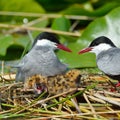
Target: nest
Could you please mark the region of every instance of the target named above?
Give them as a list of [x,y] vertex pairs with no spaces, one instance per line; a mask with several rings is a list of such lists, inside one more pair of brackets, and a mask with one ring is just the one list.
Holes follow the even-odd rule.
[[[1,76],[0,97],[0,118],[3,118],[22,119],[22,118],[31,120],[50,119],[56,120],[63,119],[82,119],[80,120],[89,119],[87,120],[93,119],[98,120],[116,119],[120,119],[120,96],[119,89],[115,87],[113,82],[117,82],[118,81],[113,81],[111,82],[106,76],[97,74],[82,74],[81,72],[81,81],[80,85],[74,93],[75,89],[73,88],[61,93],[54,95],[50,95],[48,92],[44,91],[41,94],[37,95],[34,90],[35,89],[30,89],[24,90],[24,86],[23,83],[15,83],[14,78],[11,77]],[[82,113],[78,113],[72,101],[72,98],[76,99],[76,101],[81,112]]]

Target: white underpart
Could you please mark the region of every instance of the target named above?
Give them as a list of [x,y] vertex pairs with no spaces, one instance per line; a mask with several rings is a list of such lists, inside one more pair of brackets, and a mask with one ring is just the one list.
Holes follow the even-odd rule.
[[50,41],[51,40],[43,39],[41,40],[37,40],[37,41],[36,45],[39,46],[47,46],[56,47],[56,44],[55,43]]
[[94,47],[93,48],[90,52],[92,52],[96,54],[96,56],[101,52],[109,49],[113,47],[112,46],[108,44],[104,43],[102,43]]

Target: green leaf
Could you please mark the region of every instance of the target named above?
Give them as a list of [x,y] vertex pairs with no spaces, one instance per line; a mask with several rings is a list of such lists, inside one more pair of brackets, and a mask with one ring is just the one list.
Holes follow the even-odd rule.
[[[41,13],[45,12],[43,8],[36,2],[34,1],[36,0],[19,0],[21,1],[12,0],[8,2],[4,1],[6,0],[2,0],[0,1],[2,8],[1,6],[0,10],[16,11],[14,12],[18,11],[25,12],[39,12],[37,13],[41,12]],[[4,4],[6,5],[3,5]]]
[[96,10],[91,11],[91,9],[89,10],[84,8],[84,5],[78,4],[71,5],[71,6],[61,12],[63,14],[69,14],[74,15],[72,14],[76,15],[91,16],[95,17],[93,16],[97,17],[98,16],[102,16],[106,14],[112,10],[114,8],[118,6],[120,6],[120,3],[114,2],[110,2],[104,5],[99,8],[95,9]]
[[5,55],[7,51],[7,48],[11,45],[13,44],[13,37],[11,35],[7,35],[0,38],[0,55]]
[[[35,0],[19,0],[21,1],[15,0],[10,0],[9,2],[6,0],[0,0],[0,11],[6,11],[21,12],[25,12],[40,13],[45,13],[45,11],[42,7],[42,6],[38,4]],[[12,20],[17,21],[23,21],[21,20],[25,17],[19,16],[15,17],[17,16],[1,16],[0,19],[0,21],[8,21]]]
[[52,24],[51,28],[55,30],[68,31],[69,31],[71,24],[70,26],[70,22],[67,18],[63,17],[58,18],[54,19],[54,20]]
[[[22,37],[22,39],[20,39],[20,36],[4,35],[6,36],[0,36],[0,49],[1,47],[0,52],[0,59],[3,60],[10,60],[17,59],[21,56],[24,46],[25,48],[28,41],[28,37],[27,39],[23,39],[26,37]],[[19,36],[19,40],[18,38]]]
[[86,56],[86,54],[80,55],[79,56],[78,51],[84,47],[83,43],[80,44],[82,45],[78,45],[75,41],[75,43],[70,43],[66,46],[69,47],[72,51],[72,53],[70,53],[60,50],[57,54],[59,58],[60,58],[62,62],[68,64],[69,67],[72,68],[79,68],[88,67],[92,67],[96,65],[95,62],[94,58],[95,58],[94,54],[88,54],[88,52]]
[[77,42],[67,44],[69,45],[67,46],[73,50],[73,53],[68,53],[60,51],[58,54],[62,61],[70,65],[70,67],[95,67],[96,65],[95,55],[91,53],[87,53],[82,55],[79,55],[77,54],[79,50],[81,50],[83,48],[88,46],[92,40],[98,37],[103,35],[106,36],[112,40],[115,44],[116,45],[120,47],[120,17],[119,10],[120,12],[120,7],[118,7],[110,12],[110,13],[103,17],[97,19],[90,23],[83,33],[81,37],[77,40]]
[[6,53],[4,57],[4,55],[0,55],[0,60],[15,60],[19,58],[20,58],[20,57],[22,54],[24,48],[22,46],[18,45],[12,45],[8,47]]
[[97,19],[92,22],[91,23],[85,30],[82,35],[79,39],[77,43],[80,45],[82,41],[83,42],[86,44],[84,44],[85,46],[89,44],[90,42],[91,41],[97,37],[104,35],[105,36],[109,37],[116,45],[116,46],[120,47],[120,40],[119,42],[120,36],[120,15],[119,13],[120,7],[117,8],[113,10],[105,16]]

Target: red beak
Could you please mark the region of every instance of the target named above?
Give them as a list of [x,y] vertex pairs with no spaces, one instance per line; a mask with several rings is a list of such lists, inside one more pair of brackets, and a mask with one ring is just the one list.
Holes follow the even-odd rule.
[[91,47],[90,47],[83,49],[78,52],[78,54],[82,54],[90,51],[94,48]]
[[57,48],[59,48],[59,49],[69,52],[73,52],[71,50],[62,44],[57,44]]

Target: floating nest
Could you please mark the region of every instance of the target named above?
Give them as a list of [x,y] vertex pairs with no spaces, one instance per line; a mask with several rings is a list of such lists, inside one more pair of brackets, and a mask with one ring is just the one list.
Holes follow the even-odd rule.
[[[120,118],[120,97],[119,88],[115,88],[115,83],[116,81],[109,80],[106,76],[98,74],[85,74],[81,72],[80,82],[80,86],[76,89],[72,88],[66,91],[61,93],[57,93],[56,95],[51,95],[50,96],[49,91],[44,91],[40,94],[36,94],[34,90],[35,89],[29,89],[25,90],[24,87],[23,83],[15,83],[14,79],[15,75],[11,74],[12,75],[2,75],[0,81],[0,119],[17,119],[17,120],[21,119],[38,120],[42,119],[43,120],[50,120],[48,119],[57,120],[63,119],[88,120],[119,120]],[[81,112],[82,113],[78,113],[73,103],[72,99],[73,97],[76,101]]]

